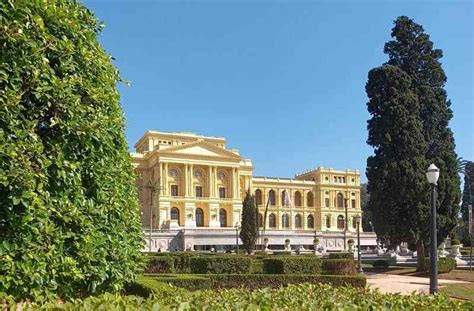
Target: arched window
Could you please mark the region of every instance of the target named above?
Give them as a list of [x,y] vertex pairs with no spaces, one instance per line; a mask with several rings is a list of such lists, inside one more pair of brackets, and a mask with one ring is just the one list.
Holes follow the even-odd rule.
[[263,223],[263,216],[260,212],[258,215],[258,227],[261,228],[262,228],[264,224]]
[[295,206],[300,207],[302,206],[302,200],[301,193],[298,191],[296,191],[294,195],[294,198]]
[[307,206],[309,207],[313,207],[314,205],[314,196],[312,192],[308,192],[307,197]]
[[283,228],[289,228],[290,226],[290,219],[288,214],[283,214],[282,217],[282,224]]
[[255,192],[255,197],[256,205],[262,205],[262,191],[259,189],[258,188]]
[[295,217],[295,227],[298,228],[302,228],[302,219],[300,214],[297,214]]
[[312,215],[308,215],[307,220],[307,227],[310,228],[314,228],[314,217]]
[[227,214],[226,210],[221,208],[219,211],[220,226],[223,227],[227,227]]
[[343,206],[344,202],[343,202],[344,200],[343,195],[342,193],[338,193],[337,195],[337,199],[336,206],[340,208],[344,207],[344,204]]
[[170,212],[170,216],[171,220],[173,220],[178,221],[179,224],[179,210],[179,209],[175,207],[172,207]]
[[327,228],[331,228],[331,219],[330,215],[327,215],[326,220],[326,226]]
[[195,214],[196,226],[199,227],[203,227],[204,225],[204,213],[202,209],[200,208],[196,208]]
[[276,204],[276,199],[275,192],[274,190],[270,190],[269,193],[269,203],[271,206],[275,206]]
[[341,215],[340,214],[337,218],[337,228],[340,229],[344,229],[345,225],[344,224],[344,217]]
[[287,198],[287,194],[288,195],[286,190],[283,190],[281,196],[281,206],[289,206],[289,198]]
[[272,228],[276,228],[276,218],[275,213],[274,215],[273,213],[269,215],[269,227]]

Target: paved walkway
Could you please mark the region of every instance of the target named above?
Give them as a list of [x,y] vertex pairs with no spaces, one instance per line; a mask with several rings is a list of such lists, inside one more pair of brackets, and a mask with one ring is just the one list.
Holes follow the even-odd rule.
[[[380,292],[385,293],[390,293],[411,294],[412,292],[423,293],[429,293],[429,279],[430,278],[399,275],[395,275],[376,273],[366,273],[367,281],[368,286],[373,289],[377,288]],[[467,283],[469,282],[454,280],[443,280],[439,279],[437,284],[441,287],[446,284],[461,283]]]

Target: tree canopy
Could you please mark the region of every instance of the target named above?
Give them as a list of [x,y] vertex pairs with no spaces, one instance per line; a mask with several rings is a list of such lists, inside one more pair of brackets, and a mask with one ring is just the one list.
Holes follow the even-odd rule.
[[[452,233],[457,224],[458,207],[460,196],[460,186],[453,134],[449,127],[449,122],[452,117],[451,104],[444,89],[446,77],[440,62],[443,52],[439,49],[434,49],[429,37],[424,31],[423,27],[406,16],[397,17],[391,34],[393,39],[385,44],[384,52],[389,56],[388,62],[381,68],[370,70],[366,90],[369,98],[368,109],[372,116],[368,123],[369,135],[368,144],[374,147],[375,154],[367,160],[368,189],[371,199],[369,204],[374,217],[376,232],[382,236],[388,236],[394,244],[403,241],[417,244],[419,253],[424,252],[423,245],[429,242],[429,189],[424,174],[428,165],[434,162],[440,169],[440,176],[437,187],[438,233],[438,240],[442,241],[447,235]],[[385,110],[377,110],[377,106],[387,106]],[[388,98],[394,93],[398,94],[395,99]],[[398,131],[393,127],[402,124]],[[414,144],[411,147],[404,144]],[[385,148],[391,152],[385,153]]]
[[0,8],[0,204],[0,292],[18,298],[40,299],[52,296],[67,298],[102,292],[119,290],[125,282],[133,279],[142,267],[139,250],[142,246],[142,236],[134,175],[124,133],[124,119],[116,86],[120,79],[118,71],[111,63],[112,57],[106,53],[96,39],[102,27],[92,12],[75,1],[62,0],[58,1],[0,1]]
[[242,241],[247,252],[250,253],[255,247],[257,236],[258,236],[257,209],[255,205],[255,200],[254,196],[250,194],[250,191],[247,191],[246,195],[243,202],[242,217],[242,222],[241,226],[240,237]]

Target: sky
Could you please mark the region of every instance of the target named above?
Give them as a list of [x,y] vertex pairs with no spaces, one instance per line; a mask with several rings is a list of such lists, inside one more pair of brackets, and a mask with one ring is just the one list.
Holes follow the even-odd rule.
[[365,181],[366,158],[374,151],[366,144],[368,115],[365,88],[368,71],[388,61],[382,47],[389,40],[393,22],[399,15],[406,15],[422,25],[436,47],[443,50],[442,64],[448,78],[446,88],[455,115],[450,124],[455,135],[456,153],[465,159],[474,160],[474,62],[474,4],[470,1],[210,1],[138,1],[84,0],[84,4],[91,9],[106,26],[99,39],[105,50],[114,57],[123,79],[131,81],[131,86],[120,85],[121,100],[126,118],[126,133],[130,151],[146,130],[194,132],[203,135],[226,137],[228,149],[239,149],[243,157],[252,159],[256,176],[291,177],[300,172],[320,166],[341,169],[359,169]]

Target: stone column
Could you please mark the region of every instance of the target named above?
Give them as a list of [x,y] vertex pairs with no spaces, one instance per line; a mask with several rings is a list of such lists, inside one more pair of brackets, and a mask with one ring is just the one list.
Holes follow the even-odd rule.
[[213,197],[213,186],[212,188],[213,182],[213,166],[209,166],[208,169],[208,197],[211,198]]
[[217,188],[217,166],[213,166],[213,177],[212,190],[213,196],[214,198],[218,197]]
[[231,196],[235,199],[238,199],[239,197],[239,182],[238,169],[236,168],[234,168],[232,169],[233,173],[233,180],[232,178],[233,184],[233,196]]
[[188,188],[189,184],[189,178],[188,173],[189,175],[188,168],[188,164],[185,164],[184,167],[184,182],[183,186],[185,191],[184,190],[184,195],[185,197],[189,196],[189,192]]
[[193,196],[195,196],[193,184],[193,173],[194,175],[193,168],[193,164],[190,164],[189,169],[189,191],[189,196],[195,197]]
[[162,170],[163,176],[163,192],[161,192],[165,195],[169,195],[168,182],[168,163],[163,163],[163,172]]

